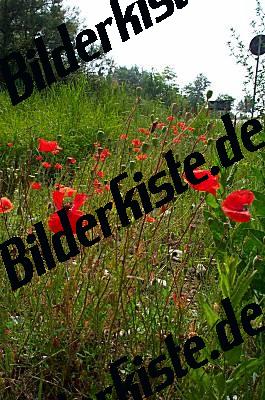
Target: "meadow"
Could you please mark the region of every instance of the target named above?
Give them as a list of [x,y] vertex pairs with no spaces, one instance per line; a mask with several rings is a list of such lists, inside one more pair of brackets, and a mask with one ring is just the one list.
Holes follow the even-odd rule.
[[[136,221],[132,217],[129,227],[121,228],[115,208],[109,212],[113,235],[89,248],[82,247],[79,255],[38,277],[36,273],[31,283],[13,292],[1,259],[0,326],[0,400],[22,399],[89,399],[112,382],[107,365],[125,355],[130,359],[140,354],[146,364],[161,353],[165,336],[171,332],[178,344],[195,335],[202,336],[209,349],[220,349],[213,327],[224,315],[220,300],[229,296],[237,317],[244,305],[255,302],[264,308],[265,251],[264,150],[253,153],[244,151],[245,158],[231,168],[223,169],[215,180],[216,187],[192,187],[169,203]],[[125,170],[129,177],[122,184],[122,194],[134,186],[133,173],[141,170],[145,180],[166,165],[162,155],[169,150],[181,161],[194,150],[200,151],[208,162],[200,169],[207,170],[219,163],[214,143],[225,131],[221,119],[210,115],[206,103],[196,115],[182,111],[177,101],[171,109],[157,101],[145,100],[140,89],[134,94],[123,85],[98,78],[89,80],[79,77],[66,83],[53,85],[47,92],[36,93],[28,100],[14,107],[5,93],[0,93],[0,197],[10,199],[9,210],[0,214],[0,243],[14,236],[25,238],[31,233],[33,224],[42,221],[50,240],[54,229],[50,218],[63,204],[56,201],[56,193],[61,192],[60,200],[69,211],[78,194],[87,194],[77,208],[80,212],[91,213],[111,200],[109,181]],[[264,332],[254,337],[244,335],[244,343],[227,352],[201,369],[190,369],[187,376],[150,398],[167,400],[228,399],[260,400],[265,398]],[[225,215],[221,202],[238,189],[251,191],[256,197],[250,207],[251,220],[247,222],[237,222]],[[39,139],[57,142],[56,148],[42,151]],[[134,368],[129,362],[122,366],[120,373],[125,378]],[[265,324],[264,316],[255,321],[256,328]],[[164,381],[165,377],[155,379],[155,385]],[[237,121],[236,131],[240,132],[241,121]],[[265,138],[264,130],[259,136],[258,142]],[[206,357],[209,351],[205,349],[200,353]],[[248,215],[242,206],[241,214]],[[99,232],[96,226],[92,236]],[[264,128],[265,120],[259,118]]]

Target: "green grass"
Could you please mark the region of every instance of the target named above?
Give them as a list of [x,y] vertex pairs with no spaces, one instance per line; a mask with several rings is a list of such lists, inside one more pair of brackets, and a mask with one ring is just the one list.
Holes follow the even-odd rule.
[[[146,362],[163,352],[164,335],[171,333],[181,343],[192,331],[203,337],[210,349],[219,347],[211,323],[211,316],[223,318],[219,303],[227,291],[233,296],[239,283],[238,278],[241,272],[248,285],[237,299],[236,313],[247,303],[263,301],[259,280],[252,284],[248,273],[264,264],[264,250],[258,235],[264,233],[264,157],[262,151],[255,153],[245,152],[245,159],[238,163],[236,168],[222,169],[221,177],[222,187],[217,196],[218,205],[213,204],[211,197],[191,189],[170,203],[167,215],[160,215],[157,209],[152,214],[157,221],[143,224],[143,219],[133,222],[126,228],[118,229],[116,209],[110,212],[110,220],[114,235],[90,248],[82,248],[80,255],[56,267],[41,277],[34,276],[32,283],[12,293],[3,263],[1,263],[0,326],[0,399],[55,399],[64,392],[67,399],[85,399],[93,396],[107,385],[112,383],[107,364],[125,355],[131,358],[140,353]],[[35,222],[43,221],[48,236],[47,219],[54,210],[52,195],[55,181],[92,195],[81,210],[91,213],[111,200],[110,191],[96,196],[93,185],[95,161],[93,157],[95,150],[93,143],[100,140],[102,147],[109,148],[111,155],[99,168],[104,171],[106,183],[125,169],[129,177],[122,186],[123,194],[134,185],[133,171],[142,170],[145,183],[158,167],[158,171],[166,168],[165,161],[158,165],[161,153],[171,149],[182,161],[194,148],[197,136],[206,133],[210,140],[207,146],[199,142],[194,149],[204,154],[209,168],[218,162],[214,147],[215,140],[225,133],[221,121],[212,121],[204,109],[198,116],[177,116],[173,124],[182,120],[196,129],[179,143],[173,145],[174,134],[157,130],[157,140],[139,133],[138,127],[150,128],[152,114],[162,122],[172,113],[161,104],[144,100],[137,102],[127,89],[106,81],[80,79],[67,84],[58,84],[45,93],[36,94],[16,107],[11,106],[7,95],[1,92],[0,101],[2,114],[0,124],[2,195],[10,198],[14,204],[14,210],[1,216],[0,227],[1,242],[16,235],[24,239]],[[244,336],[243,346],[198,370],[190,370],[186,377],[153,398],[174,399],[225,399],[229,395],[237,394],[240,399],[262,399],[264,395],[264,369],[260,363],[265,346],[260,335],[252,338]],[[241,187],[257,192],[258,200],[252,209],[253,220],[245,226],[228,222],[220,209],[220,202],[230,192]],[[206,265],[207,273],[203,280],[197,283],[195,296],[191,305],[176,306],[172,298],[173,293],[180,297],[186,270],[202,262]],[[45,160],[64,164],[61,172],[47,172],[35,159],[39,137],[58,141],[63,150],[57,156],[46,155]],[[135,137],[144,141],[148,159],[138,161],[130,143]],[[169,244],[183,251],[183,258],[177,266],[167,259]],[[32,181],[39,181],[43,184],[41,192],[29,189]],[[235,367],[246,365],[244,380]],[[66,160],[69,156],[77,158],[76,165],[67,165]],[[166,281],[166,286],[151,281],[154,277]],[[129,139],[121,142],[119,135],[127,132]],[[235,275],[227,273],[233,268],[237,269]],[[129,363],[123,368],[128,372],[131,368]],[[12,141],[15,145],[10,148],[5,145]],[[161,270],[160,264],[168,266]],[[188,292],[193,285],[188,283]]]

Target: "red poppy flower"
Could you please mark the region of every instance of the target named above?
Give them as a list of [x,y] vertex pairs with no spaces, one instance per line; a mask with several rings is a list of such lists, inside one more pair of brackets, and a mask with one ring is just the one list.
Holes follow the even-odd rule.
[[207,139],[206,135],[200,135],[197,140],[200,141],[205,142],[203,143],[207,144]]
[[64,167],[60,164],[58,163],[57,162],[54,166],[55,169],[60,170]]
[[7,143],[8,148],[9,147],[13,147],[15,145],[12,143]]
[[126,134],[121,134],[120,137],[121,140],[126,140],[128,137],[128,135]]
[[172,142],[174,143],[178,143],[176,144],[181,143],[181,139],[179,137],[175,137],[177,138],[174,138]]
[[51,168],[52,165],[51,164],[47,162],[43,162],[42,165],[43,167],[47,169],[50,168]]
[[138,132],[146,135],[147,136],[151,135],[150,134],[150,130],[146,128],[140,128],[139,127]]
[[154,217],[147,215],[145,217],[145,222],[152,223],[154,223],[156,220]]
[[141,140],[137,139],[134,139],[130,142],[132,143],[134,147],[140,147],[142,144]]
[[34,158],[38,161],[40,161],[44,158],[40,155],[39,155]]
[[104,172],[102,171],[97,171],[96,174],[99,178],[103,178],[104,176]]
[[[53,201],[55,206],[57,210],[61,210],[63,207],[67,211],[67,215],[70,223],[73,234],[76,234],[76,224],[79,218],[85,214],[81,211],[79,209],[85,202],[87,198],[87,194],[76,194],[75,199],[74,197],[73,203],[69,203],[64,206],[63,201],[65,194],[59,191],[53,191]],[[54,233],[64,230],[63,229],[61,222],[57,212],[55,212],[49,216],[48,223],[49,229]]]
[[41,183],[37,182],[32,182],[31,184],[31,188],[34,190],[40,190],[42,186]]
[[72,197],[76,195],[77,191],[77,190],[74,189],[60,184],[56,184],[55,187],[59,192],[64,194],[64,197]]
[[140,161],[147,159],[148,155],[146,154],[140,154],[136,156],[137,160],[141,160]]
[[12,203],[8,198],[4,197],[3,197],[1,198],[0,199],[0,213],[7,213],[11,211],[14,207]]
[[76,159],[72,157],[68,157],[67,160],[68,163],[71,164],[75,164],[76,163]]
[[253,192],[248,190],[239,190],[233,192],[222,202],[221,207],[225,215],[232,220],[236,222],[249,222],[251,218],[251,214],[247,208],[247,206],[251,205],[255,199]]
[[93,184],[95,188],[100,187],[101,187],[101,183],[98,179],[94,179],[94,180]]
[[110,184],[106,184],[105,186],[105,190],[108,191],[110,191]]
[[196,190],[210,193],[216,196],[216,192],[220,187],[219,180],[218,182],[219,178],[220,177],[212,175],[210,171],[208,170],[201,170],[197,169],[193,171],[194,175],[198,180],[206,175],[208,175],[208,179],[207,179],[200,183],[195,185],[191,183],[186,179],[185,174],[184,175],[184,179],[192,188]]
[[106,158],[110,156],[111,154],[109,150],[110,149],[104,148],[100,154],[100,161],[103,161],[104,162]]
[[57,154],[61,149],[56,141],[46,141],[45,139],[39,138],[38,140],[39,144],[38,151],[43,152],[49,152],[53,154]]
[[142,150],[140,148],[136,147],[132,149],[134,150],[133,151],[137,153],[138,153]]
[[183,122],[178,122],[177,126],[178,125],[183,131],[186,127],[186,124]]
[[167,125],[164,123],[158,123],[157,125],[157,129],[161,129],[165,126]]
[[167,121],[172,122],[174,120],[174,116],[170,115],[172,116],[168,116],[167,119]]

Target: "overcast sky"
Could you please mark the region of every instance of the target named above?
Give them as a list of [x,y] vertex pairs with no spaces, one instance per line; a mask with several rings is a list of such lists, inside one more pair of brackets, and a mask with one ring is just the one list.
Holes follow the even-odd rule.
[[[227,93],[239,99],[243,97],[242,88],[244,77],[244,70],[236,64],[235,59],[229,55],[229,50],[226,44],[230,37],[230,26],[236,28],[244,41],[248,45],[253,35],[249,24],[255,13],[256,0],[189,0],[189,4],[181,10],[176,10],[172,16],[148,29],[135,36],[133,31],[129,29],[131,39],[126,42],[122,42],[115,23],[108,27],[109,36],[113,50],[108,53],[118,65],[138,65],[148,69],[154,68],[159,70],[168,65],[174,68],[178,76],[178,82],[182,86],[193,80],[197,74],[204,73],[212,83],[211,87],[214,91],[215,98],[219,93]],[[66,0],[68,4],[78,6],[87,26],[93,28],[97,24],[113,14],[108,0]],[[118,0],[123,11],[134,0]],[[150,10],[152,19],[162,14],[164,6],[157,10]]]

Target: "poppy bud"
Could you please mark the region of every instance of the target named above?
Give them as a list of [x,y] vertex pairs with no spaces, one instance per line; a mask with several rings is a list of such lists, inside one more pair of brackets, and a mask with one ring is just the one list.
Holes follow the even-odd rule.
[[134,170],[135,166],[135,161],[133,160],[131,160],[129,164],[129,166],[130,170]]
[[158,139],[156,138],[152,138],[152,145],[153,143],[154,147],[157,147],[158,143]]
[[212,97],[213,93],[213,91],[212,90],[208,90],[206,96],[207,100],[208,100]]
[[148,151],[149,145],[147,143],[143,143],[142,148],[142,152],[145,153],[146,153],[147,149]]
[[142,88],[141,87],[137,87],[136,89],[136,93],[137,97],[140,97],[141,96]]
[[100,130],[99,132],[98,130],[97,136],[97,140],[102,140],[104,138],[105,134],[104,132]]
[[173,115],[177,114],[177,104],[175,103],[173,103],[171,107],[172,107],[171,110],[172,110],[171,113]]
[[209,121],[211,122],[208,122],[206,129],[207,132],[209,132],[213,129],[214,125],[213,121]]

